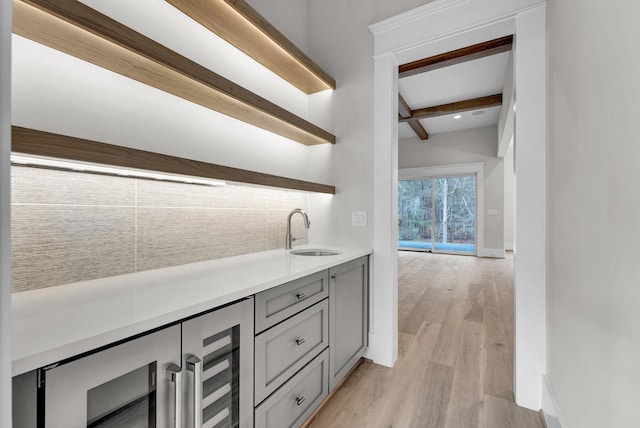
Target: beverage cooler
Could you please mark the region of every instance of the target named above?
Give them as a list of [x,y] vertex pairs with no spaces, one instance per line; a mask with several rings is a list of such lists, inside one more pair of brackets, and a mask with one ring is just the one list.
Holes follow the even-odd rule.
[[253,426],[253,298],[198,316],[128,341],[70,361],[39,370],[38,409],[38,428],[97,428],[116,427],[139,428],[249,428]]

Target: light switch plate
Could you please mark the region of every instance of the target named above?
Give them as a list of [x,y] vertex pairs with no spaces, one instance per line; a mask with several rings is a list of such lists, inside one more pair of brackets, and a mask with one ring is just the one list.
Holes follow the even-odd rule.
[[367,225],[367,212],[365,211],[352,211],[352,226],[361,227],[366,227]]

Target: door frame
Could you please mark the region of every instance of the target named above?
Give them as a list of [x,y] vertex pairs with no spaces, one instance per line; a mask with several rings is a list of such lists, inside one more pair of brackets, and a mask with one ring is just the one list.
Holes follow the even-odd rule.
[[514,366],[514,389],[516,401],[519,405],[536,410],[541,408],[542,376],[546,371],[546,323],[545,308],[546,240],[545,119],[546,115],[545,36],[545,0],[436,0],[425,5],[368,27],[374,36],[374,173],[373,182],[374,190],[372,303],[373,312],[368,357],[380,364],[393,366],[398,354],[398,327],[397,290],[398,274],[396,242],[397,236],[398,127],[397,121],[398,65],[509,34],[514,34],[515,89],[517,100],[517,117],[515,125],[515,163],[516,174],[515,231],[517,252],[514,257],[515,333]]
[[[404,168],[398,170],[398,181],[403,180],[415,180],[444,177],[465,176],[472,175],[476,177],[476,183],[475,236],[475,255],[479,257],[485,256],[484,243],[484,172],[485,162],[424,167]],[[446,254],[451,254],[470,255],[469,253],[446,252]]]

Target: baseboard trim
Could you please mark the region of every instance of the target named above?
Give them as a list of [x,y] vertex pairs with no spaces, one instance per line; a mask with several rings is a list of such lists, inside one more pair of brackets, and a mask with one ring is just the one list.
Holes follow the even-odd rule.
[[505,250],[503,249],[485,248],[478,248],[477,255],[479,257],[501,258],[505,258]]
[[562,420],[557,403],[545,375],[543,375],[542,390],[542,407],[541,411],[546,428],[568,428],[566,424]]

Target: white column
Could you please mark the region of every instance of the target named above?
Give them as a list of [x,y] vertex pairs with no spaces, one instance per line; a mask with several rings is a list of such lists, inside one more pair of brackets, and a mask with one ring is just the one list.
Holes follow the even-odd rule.
[[546,371],[546,325],[545,302],[546,267],[546,217],[545,136],[545,90],[545,7],[542,6],[516,15],[516,42],[515,46],[516,76],[515,188],[515,238],[516,242],[515,263],[515,398],[519,405],[536,410],[541,408],[542,376]]
[[10,288],[10,162],[11,130],[11,42],[12,20],[12,2],[8,0],[0,0],[0,427],[11,427],[11,332],[10,325],[11,321]]
[[397,287],[398,280],[397,251],[398,227],[397,200],[398,166],[398,147],[397,128],[398,106],[398,65],[393,55],[385,54],[374,58],[374,159],[373,178],[374,188],[373,215],[374,249],[371,280],[371,293],[370,342],[367,357],[381,365],[392,366],[397,358],[398,350]]

